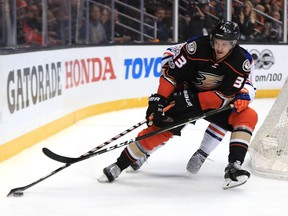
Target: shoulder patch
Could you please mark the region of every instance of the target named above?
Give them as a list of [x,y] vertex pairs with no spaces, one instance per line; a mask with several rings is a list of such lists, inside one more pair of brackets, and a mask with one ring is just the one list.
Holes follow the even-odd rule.
[[189,54],[193,55],[195,53],[197,49],[197,43],[194,41],[190,42],[192,43],[187,43],[186,46],[186,48]]
[[249,59],[247,59],[243,62],[242,67],[242,69],[246,72],[250,72],[251,68],[251,65]]

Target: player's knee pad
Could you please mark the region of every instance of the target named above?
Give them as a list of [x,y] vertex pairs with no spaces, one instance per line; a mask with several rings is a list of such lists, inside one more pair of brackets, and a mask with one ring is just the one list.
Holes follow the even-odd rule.
[[255,110],[249,107],[248,108],[244,110],[239,113],[233,112],[232,111],[230,116],[229,117],[229,121],[228,119],[230,126],[231,124],[233,128],[240,126],[246,126],[254,130],[256,125],[258,121],[258,115]]
[[[142,140],[139,140],[139,142],[143,147],[145,149],[148,151],[150,151],[164,142],[167,142],[173,135],[174,134],[169,131],[166,131],[159,134],[146,138]],[[159,128],[155,126],[151,126],[141,131],[138,135],[138,136],[142,136],[146,134],[150,133],[159,129]]]

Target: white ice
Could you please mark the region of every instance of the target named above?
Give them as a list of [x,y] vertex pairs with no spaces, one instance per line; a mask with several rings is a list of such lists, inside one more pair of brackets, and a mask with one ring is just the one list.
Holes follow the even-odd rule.
[[[135,124],[143,120],[146,108],[138,108],[103,114],[85,119],[13,157],[10,159],[0,163],[0,216],[122,216],[143,216],[152,215],[173,216],[177,215],[186,216],[258,216],[287,215],[288,209],[288,182],[284,180],[269,179],[252,175],[246,184],[229,190],[222,190],[224,169],[227,164],[229,134],[222,143],[209,157],[198,174],[187,179],[185,169],[187,161],[199,145],[207,123],[203,120],[199,121],[195,126],[189,125],[184,129],[181,137],[175,137],[150,157],[148,162],[137,173],[129,173],[123,172],[114,183],[98,183],[97,178],[102,172],[103,168],[116,160],[123,147],[78,163],[67,168],[26,190],[23,197],[5,197],[11,189],[29,184],[50,173],[63,165],[48,158],[41,151],[42,147],[47,147],[56,152],[64,155],[77,157]],[[259,112],[259,122],[256,131],[263,121],[275,99],[257,99],[251,104]],[[119,143],[134,137],[143,126],[113,143]],[[250,157],[247,155],[244,167],[249,170]]]

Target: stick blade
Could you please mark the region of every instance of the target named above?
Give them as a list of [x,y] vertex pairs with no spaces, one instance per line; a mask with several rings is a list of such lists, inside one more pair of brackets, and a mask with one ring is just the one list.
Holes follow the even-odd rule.
[[43,147],[45,148],[42,148],[42,152],[48,157],[51,159],[55,160],[56,161],[68,164],[74,163],[78,161],[78,158],[76,158],[68,157],[57,154],[53,152],[47,148]]
[[18,187],[20,188],[15,188],[10,190],[10,191],[7,195],[7,197],[23,196],[23,191],[26,189],[23,187]]

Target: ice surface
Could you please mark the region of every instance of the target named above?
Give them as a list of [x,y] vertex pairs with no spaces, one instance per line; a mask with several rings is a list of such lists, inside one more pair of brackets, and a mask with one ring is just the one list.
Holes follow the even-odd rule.
[[[97,182],[97,178],[102,172],[103,168],[116,160],[123,147],[119,149],[97,156],[73,165],[25,191],[23,197],[5,197],[12,188],[24,186],[48,174],[63,165],[48,158],[41,151],[42,147],[47,147],[56,152],[64,155],[77,157],[140,121],[144,118],[145,108],[137,108],[95,116],[81,121],[76,124],[45,140],[10,159],[0,163],[0,216],[122,216],[145,216],[152,215],[173,216],[177,215],[186,216],[255,216],[288,215],[288,181],[269,179],[252,175],[245,185],[229,190],[222,190],[224,170],[227,163],[229,134],[227,135],[221,144],[209,157],[198,174],[191,177],[186,176],[186,164],[192,154],[198,147],[207,124],[204,120],[199,121],[195,126],[189,125],[184,129],[181,137],[175,137],[164,146],[154,153],[138,172],[132,173],[123,172],[115,182],[103,184]],[[256,129],[260,126],[273,103],[275,99],[256,99],[252,104],[259,114],[259,123]],[[142,127],[114,142],[116,144],[136,136]],[[249,170],[249,154],[243,166]]]

